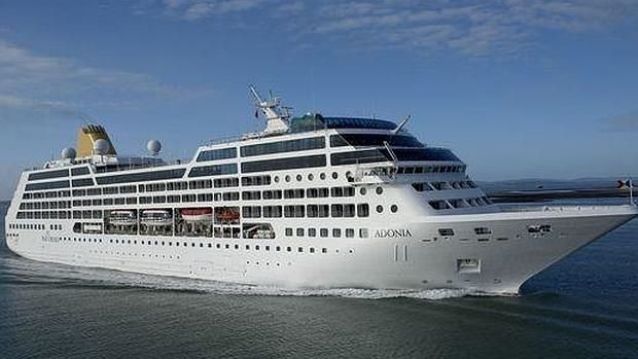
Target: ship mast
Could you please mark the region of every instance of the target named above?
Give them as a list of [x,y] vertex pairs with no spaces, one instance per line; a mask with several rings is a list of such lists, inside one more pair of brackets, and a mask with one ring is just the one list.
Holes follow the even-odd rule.
[[289,128],[289,108],[283,107],[280,106],[280,98],[271,96],[270,100],[263,100],[262,98],[253,85],[250,85],[250,90],[255,100],[255,105],[260,112],[266,117],[266,128],[263,132],[263,134],[274,134],[287,132]]

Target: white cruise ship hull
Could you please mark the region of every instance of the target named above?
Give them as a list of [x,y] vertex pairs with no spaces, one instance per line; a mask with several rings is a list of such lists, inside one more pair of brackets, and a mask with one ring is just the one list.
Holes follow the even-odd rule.
[[[321,239],[320,244],[316,238],[252,239],[210,238],[75,234],[63,226],[61,231],[22,231],[19,236],[6,238],[9,248],[18,255],[35,260],[79,266],[96,267],[155,275],[193,278],[256,285],[303,288],[382,288],[405,289],[460,288],[493,293],[516,293],[524,282],[547,267],[638,215],[634,206],[612,206],[608,207],[581,207],[543,208],[533,211],[507,212],[445,216],[428,216],[418,220],[393,225],[396,230],[370,227],[370,231],[376,233],[369,238]],[[538,224],[549,225],[552,229],[546,232],[530,233],[529,228]],[[490,227],[490,234],[475,234],[475,228]],[[451,228],[455,235],[441,236],[440,228]]]

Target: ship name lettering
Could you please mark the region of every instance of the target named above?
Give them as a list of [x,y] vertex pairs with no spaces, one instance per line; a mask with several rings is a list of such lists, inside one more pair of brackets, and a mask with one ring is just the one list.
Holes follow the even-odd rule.
[[412,236],[411,232],[407,229],[380,229],[375,232],[375,237],[380,238],[387,238],[408,237],[412,237]]

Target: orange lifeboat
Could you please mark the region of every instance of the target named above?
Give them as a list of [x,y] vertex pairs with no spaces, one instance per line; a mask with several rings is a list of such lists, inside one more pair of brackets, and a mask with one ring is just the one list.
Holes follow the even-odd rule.
[[180,213],[183,219],[188,222],[210,222],[212,219],[212,208],[207,207],[205,208],[186,208],[181,210]]
[[238,221],[240,217],[240,213],[236,210],[235,210],[228,208],[221,208],[223,209],[219,209],[216,213],[216,218],[218,221],[227,222],[234,222]]

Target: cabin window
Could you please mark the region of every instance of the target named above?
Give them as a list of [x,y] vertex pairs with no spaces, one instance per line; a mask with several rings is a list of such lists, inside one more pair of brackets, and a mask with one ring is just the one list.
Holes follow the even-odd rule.
[[536,233],[547,233],[551,232],[551,225],[529,225],[528,228],[528,232],[531,233],[535,234]]
[[368,217],[369,215],[369,205],[366,203],[362,204],[358,204],[357,207],[357,213],[358,217]]
[[449,209],[449,206],[446,201],[430,201],[429,204],[431,207],[437,210]]
[[490,229],[486,227],[478,227],[473,229],[477,235],[483,235],[490,234],[492,233]]
[[454,230],[450,228],[440,228],[442,229],[438,229],[439,234],[442,236],[454,236]]

